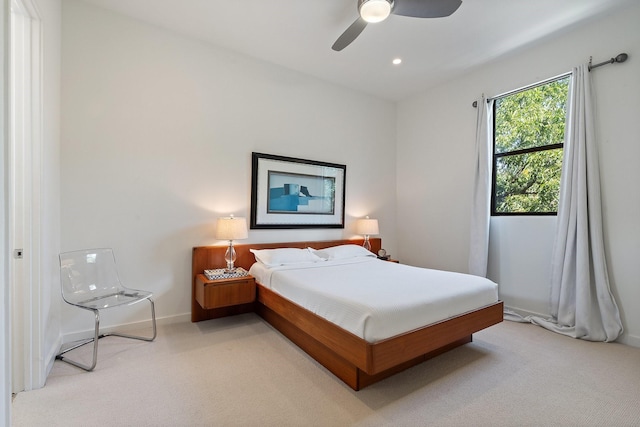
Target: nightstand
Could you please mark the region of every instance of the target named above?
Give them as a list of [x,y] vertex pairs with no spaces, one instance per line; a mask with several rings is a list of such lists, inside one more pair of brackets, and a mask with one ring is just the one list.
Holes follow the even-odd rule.
[[192,302],[191,321],[196,322],[250,312],[254,311],[256,288],[255,279],[250,275],[239,277],[210,280],[203,274],[197,274],[194,279],[192,294]]
[[203,309],[212,309],[237,305],[251,303],[255,300],[256,287],[254,277],[248,276],[210,280],[203,274],[199,274],[196,278],[196,300]]

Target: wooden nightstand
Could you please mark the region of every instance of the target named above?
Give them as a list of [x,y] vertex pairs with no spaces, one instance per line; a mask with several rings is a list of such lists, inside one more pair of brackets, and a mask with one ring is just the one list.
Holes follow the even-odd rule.
[[255,300],[256,290],[255,279],[250,275],[241,277],[210,280],[203,274],[198,274],[195,279],[195,299],[199,306],[192,310],[192,321],[194,322],[253,311],[253,305]]
[[230,278],[211,280],[207,279],[204,274],[199,274],[196,278],[196,299],[202,308],[207,309],[212,309],[248,303],[255,301],[255,279],[251,276],[246,276],[235,278]]

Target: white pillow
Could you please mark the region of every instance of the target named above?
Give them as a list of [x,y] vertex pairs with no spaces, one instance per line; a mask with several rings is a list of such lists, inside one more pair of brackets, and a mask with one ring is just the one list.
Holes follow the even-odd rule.
[[250,249],[257,261],[269,267],[292,264],[323,261],[323,259],[317,256],[308,249],[290,248],[278,248],[276,249],[264,249],[260,250],[256,249]]
[[353,244],[347,244],[316,250],[310,247],[309,250],[322,259],[328,260],[343,259],[357,257],[375,257],[376,255],[361,246]]

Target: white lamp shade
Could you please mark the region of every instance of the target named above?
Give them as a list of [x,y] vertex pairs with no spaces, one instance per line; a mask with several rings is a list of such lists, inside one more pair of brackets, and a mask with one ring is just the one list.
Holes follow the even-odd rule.
[[375,235],[379,234],[378,219],[371,219],[367,218],[357,220],[356,225],[356,233],[362,235]]
[[362,0],[359,10],[361,17],[367,22],[371,23],[375,23],[380,22],[384,20],[390,15],[391,9],[391,5],[390,1],[386,0]]
[[248,238],[248,234],[246,220],[244,217],[227,217],[223,218],[218,218],[216,226],[215,237],[221,240],[235,240]]

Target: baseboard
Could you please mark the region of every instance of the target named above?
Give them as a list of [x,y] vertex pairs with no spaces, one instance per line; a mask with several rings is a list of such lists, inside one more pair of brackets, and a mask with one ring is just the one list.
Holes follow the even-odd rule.
[[616,342],[627,345],[633,347],[640,348],[640,337],[632,335],[626,334],[624,334],[616,340]]
[[[623,333],[622,335],[615,340],[615,342],[633,347],[640,348],[640,337],[633,335]],[[510,311],[524,318],[531,316],[539,317],[547,319],[549,315],[537,313],[515,307],[509,307],[505,306],[505,313]],[[514,319],[509,319],[505,316],[505,320],[518,320]]]
[[549,315],[535,312],[519,308],[520,307],[506,306],[506,304],[504,308],[505,312],[511,311],[523,317],[533,316],[538,317],[545,318],[549,317]]
[[[152,327],[152,322],[150,318],[149,320],[107,326],[100,329],[100,333],[107,333],[115,331],[120,331],[122,332],[138,330]],[[94,332],[93,328],[85,330],[72,332],[62,334],[59,349],[61,345],[93,337]],[[156,325],[160,326],[178,323],[190,322],[191,316],[190,312],[176,315],[161,317],[156,317]]]
[[54,365],[55,359],[63,343],[62,336],[58,336],[57,340],[50,350],[45,359],[46,363],[45,378],[49,378],[48,377]]

